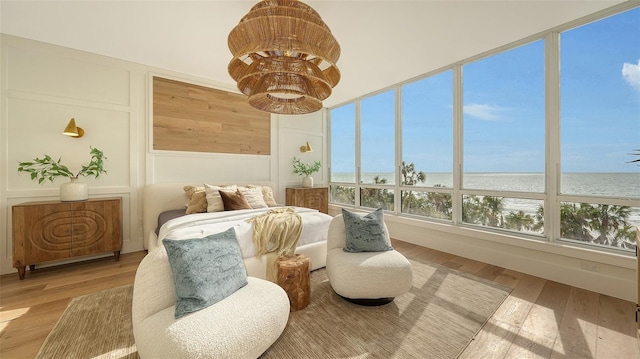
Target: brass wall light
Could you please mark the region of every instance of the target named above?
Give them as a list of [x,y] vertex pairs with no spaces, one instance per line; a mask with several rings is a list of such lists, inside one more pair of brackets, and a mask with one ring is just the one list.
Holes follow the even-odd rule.
[[239,90],[248,97],[249,104],[257,109],[271,113],[282,114],[303,114],[319,111],[322,107],[322,101],[330,96],[333,88],[339,82],[341,74],[336,65],[340,55],[340,46],[318,13],[308,5],[298,0],[263,0],[253,6],[250,10],[231,31],[228,37],[228,45],[233,57],[228,66],[229,75],[236,81]]
[[81,128],[76,126],[75,118],[71,118],[71,119],[67,125],[63,132],[63,134],[74,138],[79,138],[83,136],[85,131]]
[[312,152],[313,150],[310,145],[308,141],[305,143],[307,144],[300,147],[300,151],[304,153],[307,152]]

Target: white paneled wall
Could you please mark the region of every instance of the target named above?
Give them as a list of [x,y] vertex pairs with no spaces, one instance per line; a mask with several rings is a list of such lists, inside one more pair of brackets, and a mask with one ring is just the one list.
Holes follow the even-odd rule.
[[[21,202],[59,199],[59,186],[65,179],[40,184],[30,179],[28,174],[17,172],[17,163],[47,154],[59,159],[73,171],[79,170],[81,164],[88,164],[90,145],[103,150],[108,159],[104,164],[109,173],[97,179],[85,178],[91,197],[123,197],[123,252],[142,250],[141,208],[141,191],[146,183],[183,182],[197,184],[206,182],[271,181],[279,185],[278,201],[284,204],[284,189],[287,185],[300,183],[301,179],[291,172],[291,158],[298,156],[307,162],[326,159],[324,133],[325,125],[322,111],[304,116],[272,116],[271,156],[239,155],[161,151],[153,151],[149,138],[152,116],[150,74],[225,90],[235,90],[234,84],[218,83],[182,74],[4,34],[0,34],[1,79],[0,84],[0,274],[15,272],[12,266],[11,206]],[[84,138],[74,139],[60,134],[72,116],[85,131]],[[299,149],[307,140],[315,150],[309,154],[301,154]],[[317,184],[326,182],[324,172],[315,175]]]

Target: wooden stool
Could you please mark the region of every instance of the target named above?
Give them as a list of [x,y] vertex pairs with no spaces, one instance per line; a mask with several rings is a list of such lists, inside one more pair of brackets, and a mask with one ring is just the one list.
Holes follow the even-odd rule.
[[295,311],[306,308],[310,301],[310,280],[309,275],[310,265],[310,261],[309,257],[301,254],[296,254],[289,256],[284,256],[280,257],[276,260],[277,276],[277,284],[283,288],[289,297],[291,311]]

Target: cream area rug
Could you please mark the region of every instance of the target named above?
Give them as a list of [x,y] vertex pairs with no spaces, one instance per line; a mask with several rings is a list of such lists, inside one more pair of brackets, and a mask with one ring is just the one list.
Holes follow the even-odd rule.
[[[410,291],[388,304],[376,307],[359,306],[346,301],[333,292],[323,269],[311,272],[312,290],[311,303],[307,308],[292,313],[281,337],[259,358],[264,359],[311,358],[456,358],[510,293],[509,288],[471,275],[426,261],[411,260],[414,273],[414,283]],[[137,358],[131,327],[130,315],[132,286],[125,286],[77,298],[73,300],[41,348],[38,358]]]

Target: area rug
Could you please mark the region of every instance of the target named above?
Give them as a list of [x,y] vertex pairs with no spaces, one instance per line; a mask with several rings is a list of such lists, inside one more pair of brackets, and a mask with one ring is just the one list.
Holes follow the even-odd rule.
[[[359,306],[345,301],[332,291],[324,269],[311,272],[312,292],[310,305],[305,309],[290,313],[289,321],[281,337],[262,355],[260,359],[318,358],[456,358],[510,293],[510,288],[443,266],[420,260],[411,260],[414,273],[414,283],[410,291],[386,305],[375,307]],[[131,327],[130,314],[132,286],[125,286],[77,298],[73,300],[43,345],[37,358],[137,358]]]
[[74,298],[70,303],[57,323],[47,337],[35,359],[51,359],[55,358],[78,359],[92,358],[99,359],[137,359],[138,355],[135,347],[131,319],[131,306],[133,289],[133,285],[128,285]]

